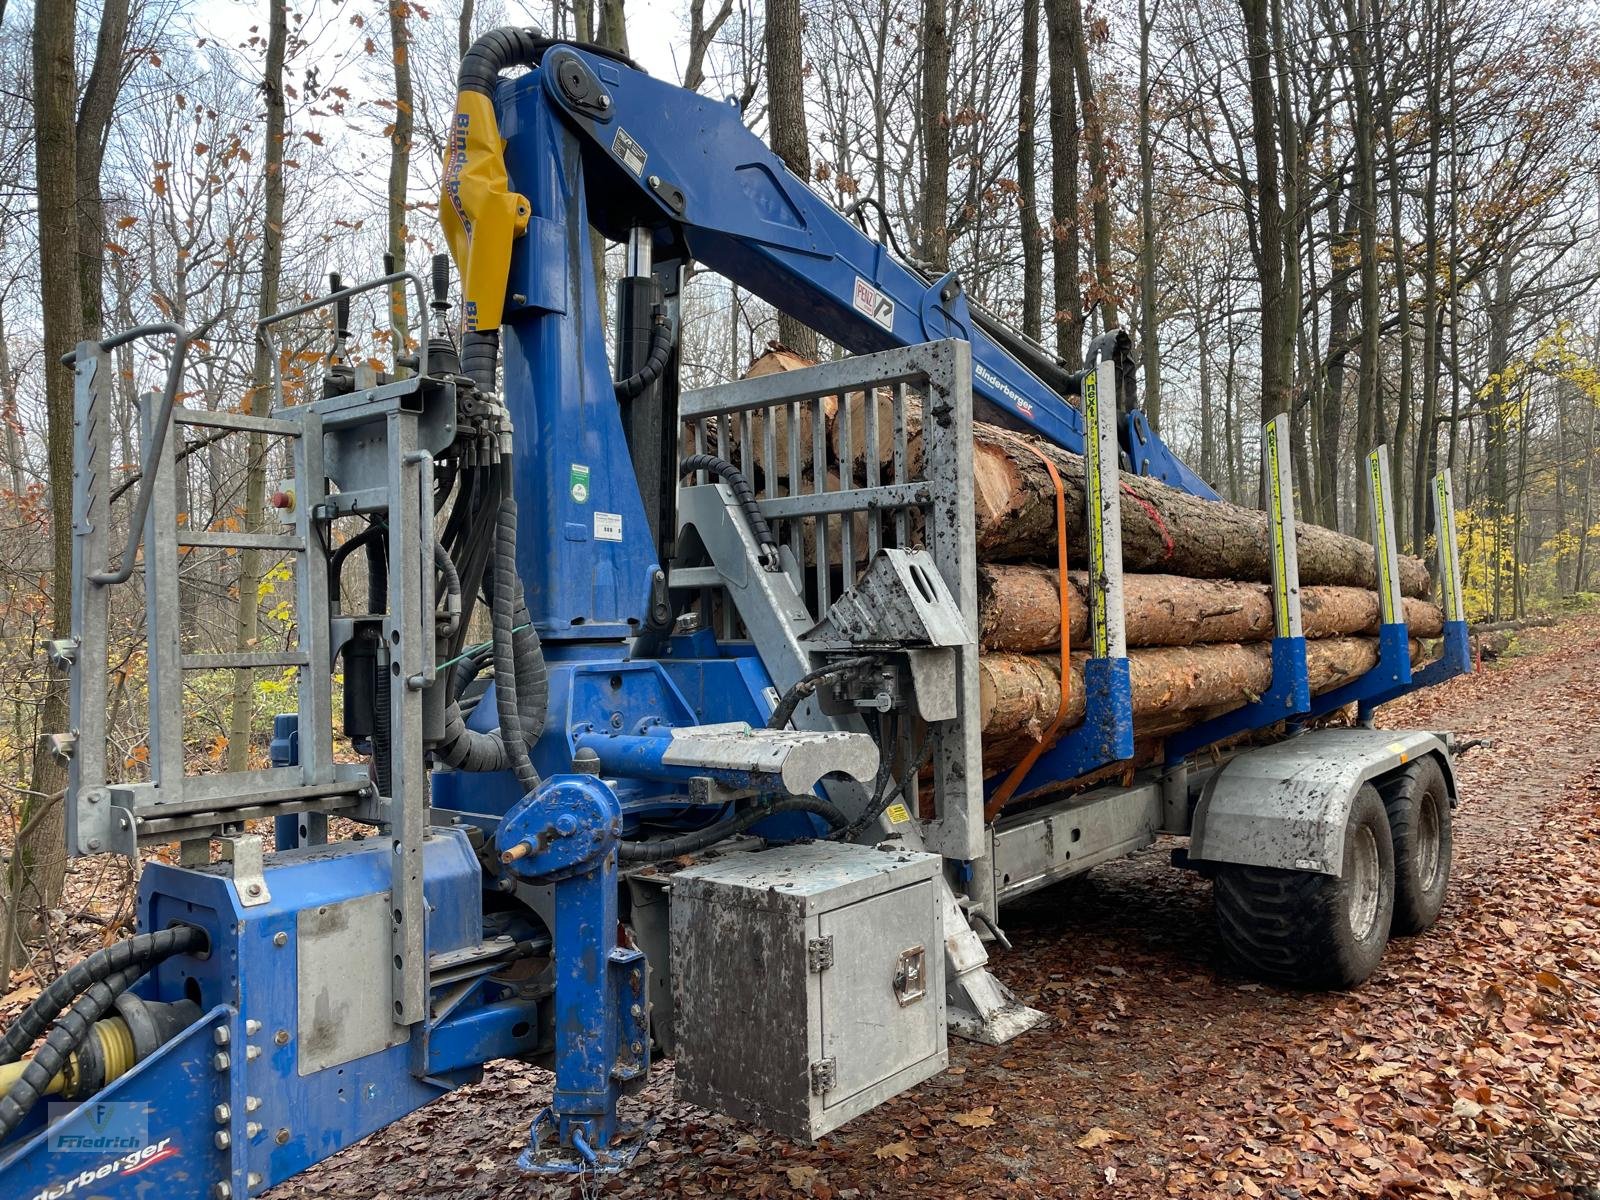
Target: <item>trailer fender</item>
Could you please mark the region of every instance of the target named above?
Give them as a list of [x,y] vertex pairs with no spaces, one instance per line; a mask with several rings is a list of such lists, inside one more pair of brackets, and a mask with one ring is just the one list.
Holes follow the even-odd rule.
[[1457,793],[1451,757],[1446,741],[1434,732],[1331,728],[1305,732],[1276,744],[1240,753],[1217,770],[1204,785],[1193,819],[1188,860],[1288,869],[1338,876],[1343,866],[1344,832],[1354,798],[1362,785],[1428,753],[1438,757],[1454,807]]

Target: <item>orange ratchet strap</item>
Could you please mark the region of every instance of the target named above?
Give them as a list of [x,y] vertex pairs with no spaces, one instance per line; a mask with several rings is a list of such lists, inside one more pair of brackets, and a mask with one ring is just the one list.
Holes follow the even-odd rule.
[[1060,698],[1056,715],[1037,741],[985,804],[984,822],[992,822],[1008,802],[1040,756],[1052,743],[1067,714],[1071,697],[1072,675],[1070,668],[1070,624],[1067,525],[1064,486],[1054,462],[1035,445],[1021,438],[1012,438],[1016,443],[1030,451],[1045,465],[1053,484],[1055,497],[1058,568],[1058,591],[1060,606]]

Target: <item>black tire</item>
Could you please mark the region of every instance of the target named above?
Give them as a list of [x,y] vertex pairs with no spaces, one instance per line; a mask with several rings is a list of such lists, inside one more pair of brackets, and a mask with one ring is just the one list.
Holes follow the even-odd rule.
[[1219,935],[1231,954],[1252,972],[1288,986],[1311,989],[1344,989],[1359,985],[1374,972],[1387,942],[1394,905],[1394,855],[1386,808],[1377,790],[1369,783],[1357,792],[1345,827],[1343,871],[1340,878],[1303,871],[1226,864],[1219,870],[1213,887]]
[[1450,798],[1443,772],[1435,756],[1429,753],[1377,782],[1387,810],[1393,840],[1395,868],[1395,897],[1391,936],[1407,936],[1422,933],[1434,923],[1443,908],[1449,879],[1453,846]]

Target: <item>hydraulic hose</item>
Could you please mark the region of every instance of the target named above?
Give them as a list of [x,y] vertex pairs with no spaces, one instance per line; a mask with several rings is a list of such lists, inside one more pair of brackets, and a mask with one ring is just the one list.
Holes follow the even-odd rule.
[[619,843],[619,860],[627,862],[656,862],[703,850],[718,842],[743,832],[764,818],[790,812],[808,812],[822,817],[836,830],[849,824],[846,815],[830,802],[815,796],[791,796],[778,799],[771,803],[750,808],[727,820],[675,837],[656,840],[624,840]]
[[138,935],[89,956],[42,992],[0,1039],[0,1050],[12,1064],[70,1000],[71,1006],[0,1099],[0,1142],[13,1132],[79,1050],[84,1048],[98,1021],[107,1014],[123,992],[160,962],[177,954],[203,952],[210,944],[204,931],[194,926],[178,926]]
[[660,378],[670,357],[674,336],[672,325],[668,317],[658,308],[653,317],[650,347],[646,362],[632,375],[615,383],[614,392],[619,402],[635,399]]
[[783,694],[768,720],[767,728],[777,730],[787,728],[799,704],[816,692],[823,682],[855,668],[871,664],[879,660],[875,655],[860,655],[833,661],[806,673]]
[[0,1142],[9,1137],[42,1097],[50,1092],[52,1083],[67,1066],[73,1054],[84,1048],[96,1023],[110,1011],[120,995],[149,969],[144,966],[132,966],[94,983],[78,998],[0,1098]]
[[76,964],[46,987],[0,1036],[0,1064],[15,1062],[62,1011],[96,982],[104,981],[123,970],[138,966],[141,974],[160,961],[177,954],[204,952],[209,941],[203,930],[193,926],[175,926],[167,929],[136,935],[95,952]]
[[686,474],[703,470],[715,474],[728,484],[746,517],[752,534],[761,550],[763,565],[767,570],[777,570],[779,563],[777,544],[770,526],[761,512],[753,488],[744,474],[726,459],[707,453],[688,455],[680,463],[680,474]]
[[[543,729],[524,725],[518,699],[524,686],[532,691],[547,689],[542,652],[535,663],[527,660],[526,664],[538,677],[522,678],[519,671],[514,637],[520,581],[516,566],[517,505],[511,491],[511,472],[508,464],[502,464],[502,497],[496,515],[496,543],[492,561],[491,634],[496,680],[496,699],[502,739],[511,768],[526,796],[539,786],[540,779],[529,758],[529,746]],[[543,705],[537,718],[542,721]]]

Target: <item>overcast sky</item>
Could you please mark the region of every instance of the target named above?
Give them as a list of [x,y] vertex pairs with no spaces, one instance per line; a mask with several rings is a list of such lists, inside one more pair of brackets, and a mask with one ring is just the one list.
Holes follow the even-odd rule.
[[[631,56],[653,76],[675,82],[679,80],[683,38],[680,16],[683,0],[627,0],[626,11]],[[266,27],[267,7],[265,0],[193,0],[190,9],[195,27],[204,35],[235,44],[247,37],[251,26]],[[535,24],[549,5],[522,3],[517,0],[505,0],[504,7],[515,21],[519,14],[532,14]],[[454,19],[443,2],[425,5],[436,19]],[[351,3],[345,6],[352,11],[362,6]]]

